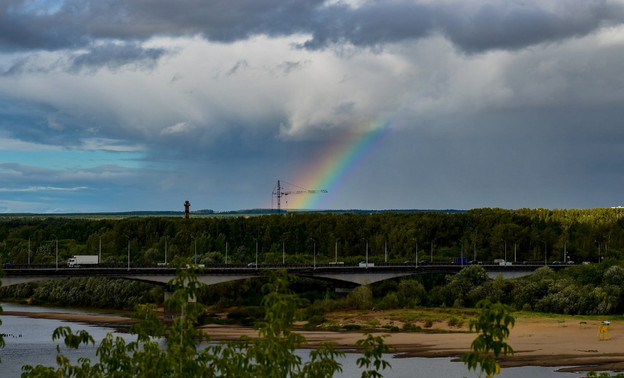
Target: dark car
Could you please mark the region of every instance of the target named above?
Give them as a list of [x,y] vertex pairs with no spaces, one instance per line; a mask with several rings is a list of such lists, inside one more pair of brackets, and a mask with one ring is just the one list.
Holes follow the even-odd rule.
[[472,260],[467,263],[470,265],[479,265],[483,263],[477,260]]
[[3,263],[2,266],[2,268],[14,268],[15,265],[11,263]]
[[550,264],[555,265],[561,264],[561,262],[557,260],[554,261]]
[[430,263],[429,260],[421,260],[419,263],[419,264],[424,265],[426,265]]

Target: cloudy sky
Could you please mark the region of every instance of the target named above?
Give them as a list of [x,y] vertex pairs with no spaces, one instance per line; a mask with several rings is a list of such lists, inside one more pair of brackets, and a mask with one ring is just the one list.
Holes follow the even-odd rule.
[[288,183],[285,190],[326,189],[329,193],[295,194],[282,198],[282,206],[327,209],[466,209],[482,207],[590,208],[624,205],[624,2],[615,0],[381,0],[135,0],[0,0],[0,212],[77,212],[154,210],[183,210],[183,201],[190,200],[193,209],[227,210],[271,207],[271,194],[278,178]]

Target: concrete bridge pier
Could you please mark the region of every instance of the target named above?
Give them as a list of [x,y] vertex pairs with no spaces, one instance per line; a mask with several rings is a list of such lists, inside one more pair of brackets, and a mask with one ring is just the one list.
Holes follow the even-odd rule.
[[335,292],[336,296],[343,297],[347,296],[347,295],[353,291],[355,287],[335,287]]
[[[172,321],[177,314],[171,311],[167,305],[167,301],[172,298],[173,294],[173,291],[172,291],[167,288],[165,288],[164,293],[164,304],[163,309],[164,307],[163,317],[164,321]],[[193,303],[197,302],[197,298],[195,297],[191,297],[187,299],[189,303]]]

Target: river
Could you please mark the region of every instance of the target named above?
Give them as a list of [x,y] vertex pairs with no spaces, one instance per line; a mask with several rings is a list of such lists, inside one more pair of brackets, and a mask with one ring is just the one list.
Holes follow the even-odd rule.
[[[74,331],[83,329],[89,332],[96,340],[96,344],[109,333],[122,337],[129,341],[134,340],[134,336],[124,333],[117,332],[111,328],[87,325],[78,323],[47,319],[37,319],[5,315],[0,317],[2,324],[0,328],[0,333],[5,334],[5,348],[0,350],[2,361],[0,365],[0,376],[4,378],[20,377],[22,364],[34,365],[41,364],[48,366],[55,366],[56,350],[57,344],[61,345],[61,351],[75,362],[80,356],[95,359],[96,346],[83,346],[77,350],[69,350],[61,343],[53,342],[51,336],[54,329],[60,326],[70,326]],[[386,359],[392,364],[392,369],[382,371],[384,377],[392,378],[415,377],[479,377],[473,372],[469,372],[462,363],[452,362],[450,358],[394,358],[389,354]],[[518,378],[522,377],[543,378],[549,377],[558,378],[570,378],[583,376],[577,373],[563,373],[555,372],[555,368],[539,367],[504,368],[498,377],[507,378]],[[43,307],[26,306],[7,303],[1,303],[5,311],[52,312],[63,312],[95,314],[94,312]],[[354,353],[347,353],[345,357],[339,360],[343,367],[343,372],[336,377],[353,378],[360,377],[361,372],[357,366],[356,361],[359,355]],[[297,353],[305,360],[308,354],[308,350],[298,350]]]

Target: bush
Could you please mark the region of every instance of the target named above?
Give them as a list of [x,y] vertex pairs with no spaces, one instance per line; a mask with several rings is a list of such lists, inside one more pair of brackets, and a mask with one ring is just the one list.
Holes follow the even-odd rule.
[[411,323],[404,323],[403,327],[403,331],[410,332],[417,332],[422,331],[422,327],[415,325]]
[[350,308],[360,309],[361,310],[368,309],[372,308],[372,293],[371,289],[367,286],[359,286],[352,291],[347,297],[347,302]]
[[327,320],[321,315],[316,315],[309,318],[308,317],[308,322],[302,327],[306,330],[313,330],[319,326],[321,324]]
[[624,270],[621,266],[617,265],[613,265],[606,270],[603,276],[603,283],[610,285],[619,285],[621,286],[624,282]]
[[308,323],[306,324],[313,326],[317,326],[323,323],[326,319],[321,315],[316,315],[309,318],[308,319]]
[[305,309],[305,318],[309,320],[310,319],[314,317],[320,316],[323,317],[325,313],[325,305],[324,301],[317,301],[312,304],[307,306]]
[[451,317],[447,322],[448,326],[453,327],[461,327],[463,324],[464,320],[460,318],[455,317]]
[[381,328],[387,329],[391,332],[398,332],[400,330],[398,326],[392,325],[385,325]]
[[524,311],[528,312],[532,311],[532,308],[530,304],[529,303],[525,303],[522,307],[522,311]]
[[360,330],[361,328],[361,326],[356,324],[346,324],[348,325],[344,325],[343,328],[344,329],[348,331],[355,330]]
[[241,308],[234,310],[227,315],[228,319],[230,319],[240,323],[240,324],[248,326],[249,325],[253,325],[256,321],[261,320],[264,316],[264,308],[257,306],[248,306],[250,307]]
[[414,280],[407,279],[400,282],[397,288],[397,293],[398,305],[402,307],[412,308],[417,306],[423,304],[424,300],[426,297],[426,291],[423,285],[419,282]]
[[398,297],[396,293],[390,292],[392,293],[389,293],[383,298],[379,304],[380,309],[394,309],[399,307],[399,302]]

